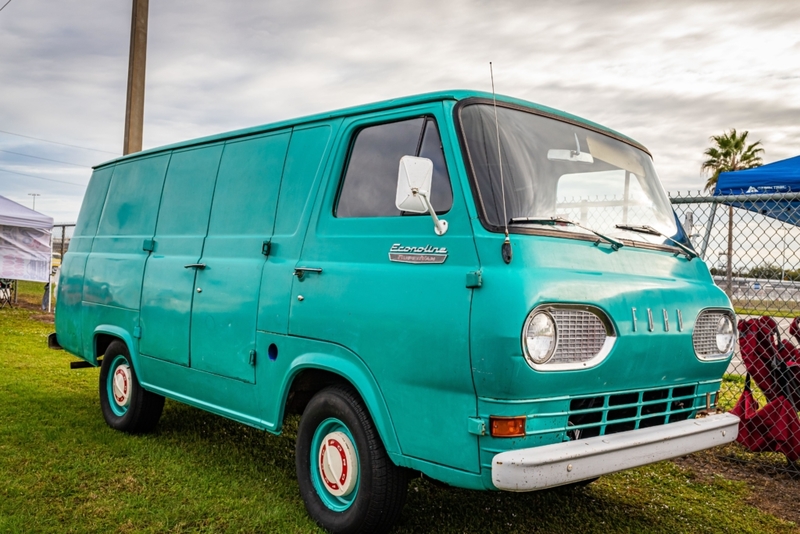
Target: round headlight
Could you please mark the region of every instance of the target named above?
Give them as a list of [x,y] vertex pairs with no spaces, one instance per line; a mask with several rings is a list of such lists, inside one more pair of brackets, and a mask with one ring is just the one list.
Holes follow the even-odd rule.
[[530,363],[537,364],[544,364],[552,357],[555,352],[557,341],[557,332],[555,322],[549,313],[545,312],[538,312],[528,317],[523,330],[523,344],[525,349],[526,357]]
[[716,346],[720,354],[725,354],[731,351],[733,348],[735,340],[733,324],[731,318],[725,315],[719,318],[716,330]]

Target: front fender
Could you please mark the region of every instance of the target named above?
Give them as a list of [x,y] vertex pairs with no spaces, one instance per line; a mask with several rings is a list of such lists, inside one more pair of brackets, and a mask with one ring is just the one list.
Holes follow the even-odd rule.
[[[311,369],[326,371],[340,376],[354,386],[364,401],[379,434],[388,453],[397,461],[401,451],[389,410],[378,385],[368,367],[359,357],[343,348],[332,345],[326,349],[331,350],[336,354],[325,352],[307,352],[293,359],[286,373],[281,389],[283,402],[282,407],[286,406],[289,391],[294,380],[301,371]],[[283,418],[282,413],[279,420]]]

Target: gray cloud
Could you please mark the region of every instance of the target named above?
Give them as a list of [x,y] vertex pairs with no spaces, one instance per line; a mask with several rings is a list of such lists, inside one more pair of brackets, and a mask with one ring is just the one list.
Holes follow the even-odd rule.
[[[205,3],[177,0],[150,4],[145,147],[402,95],[460,87],[489,90],[488,62],[493,60],[498,91],[568,111],[624,132],[650,147],[667,189],[697,189],[705,182],[698,172],[708,137],[732,127],[750,130],[752,138],[764,141],[768,162],[796,155],[800,142],[800,88],[793,73],[800,72],[799,4],[786,0],[762,4],[743,1],[653,1],[609,0],[436,2],[412,0],[397,4],[352,1],[312,2],[249,1]],[[29,0],[11,3],[0,15],[0,129],[109,151],[121,150],[131,3],[94,0],[68,4]],[[36,207],[59,219],[75,219],[83,188],[0,172],[0,194],[29,202],[28,192],[41,192]],[[98,163],[111,155],[44,144],[0,133],[0,148],[67,161]],[[0,169],[86,184],[90,171],[0,154]]]

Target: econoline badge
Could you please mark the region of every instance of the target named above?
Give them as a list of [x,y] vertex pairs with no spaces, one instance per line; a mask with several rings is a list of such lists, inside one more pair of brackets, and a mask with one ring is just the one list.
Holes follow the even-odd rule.
[[429,245],[422,247],[405,246],[401,244],[393,244],[389,252],[389,261],[396,262],[418,264],[439,264],[444,263],[448,256],[447,248],[443,247],[433,247]]

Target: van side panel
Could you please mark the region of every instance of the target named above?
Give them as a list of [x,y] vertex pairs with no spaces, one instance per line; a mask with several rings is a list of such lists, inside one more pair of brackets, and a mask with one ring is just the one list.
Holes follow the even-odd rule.
[[154,249],[147,261],[142,287],[140,354],[189,366],[190,315],[195,289],[194,283],[197,269],[185,266],[199,263],[207,230],[211,202],[223,145],[219,144],[191,150],[177,151],[172,154],[164,186],[154,240]]
[[93,333],[96,325],[105,323],[103,308],[110,307],[126,311],[125,328],[133,328],[137,320],[141,291],[141,283],[144,265],[149,252],[143,250],[144,240],[153,238],[164,179],[170,155],[159,155],[118,164],[112,177],[107,198],[92,247],[92,251],[87,261],[84,282],[83,301],[94,305],[83,307],[83,343],[85,354],[91,354],[93,350]]
[[[256,427],[279,432],[286,394],[280,389],[286,379],[286,366],[309,349],[284,336],[269,335],[276,340],[282,366],[276,367],[264,335],[257,333],[257,317],[270,327],[285,328],[293,272],[320,179],[319,174],[329,147],[332,129],[329,125],[302,128],[292,133],[285,131],[228,142],[224,148],[211,208],[209,227],[200,261],[206,265],[197,275],[193,302],[191,328],[191,366],[184,366],[143,354],[138,359],[139,379],[147,389]],[[273,237],[268,257],[262,254],[263,243]],[[328,352],[338,354],[343,348],[330,346]],[[273,224],[278,235],[272,236]]]
[[92,246],[114,169],[111,165],[94,171],[88,186],[69,248],[62,261],[60,280],[58,287],[58,312],[55,318],[56,329],[59,343],[67,351],[91,359],[91,353],[85,354],[83,351],[80,308],[83,294],[85,268],[88,256]]
[[288,327],[288,314],[291,295],[292,273],[300,254],[308,222],[332,140],[333,131],[340,121],[334,123],[294,129],[286,158],[278,203],[274,234],[271,241],[271,251],[263,270],[258,318],[258,330],[286,334]]
[[[221,161],[207,235],[200,263],[207,266],[196,274],[196,287],[203,291],[194,293],[191,324],[191,368],[251,383],[255,380],[256,355],[251,353],[255,350],[256,322],[263,267],[268,259],[262,252],[264,244],[272,235],[279,188],[290,136],[288,130],[280,133],[227,143]],[[288,285],[290,277],[288,273],[284,284]]]

